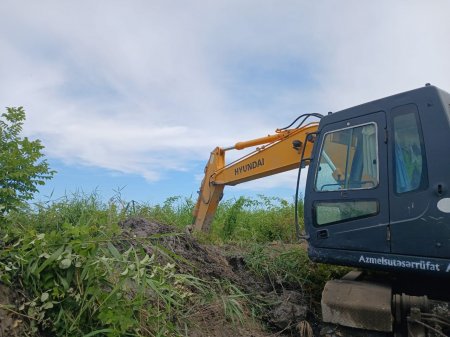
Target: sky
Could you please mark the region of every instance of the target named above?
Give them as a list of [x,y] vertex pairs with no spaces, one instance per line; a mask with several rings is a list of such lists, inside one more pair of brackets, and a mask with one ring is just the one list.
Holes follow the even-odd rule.
[[[117,195],[125,199],[158,204],[170,196],[195,197],[211,150],[217,146],[229,146],[238,141],[264,136],[288,124],[302,113],[336,111],[389,95],[423,86],[428,82],[450,91],[450,20],[450,1],[381,0],[373,1],[348,0],[296,1],[225,0],[203,1],[147,0],[41,1],[1,0],[0,5],[0,107],[24,106],[27,114],[23,135],[42,141],[50,166],[58,172],[35,197],[41,200],[51,200],[77,192],[89,193],[95,190],[106,199]],[[291,199],[295,192],[296,172],[292,171],[225,189],[225,198],[262,194]],[[238,158],[243,153],[229,153],[229,159]]]

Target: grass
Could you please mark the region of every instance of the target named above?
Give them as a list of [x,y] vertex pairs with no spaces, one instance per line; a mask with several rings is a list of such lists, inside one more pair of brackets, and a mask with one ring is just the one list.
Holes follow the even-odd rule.
[[253,244],[245,258],[246,265],[256,274],[269,280],[274,290],[287,289],[301,290],[309,304],[310,308],[316,310],[319,308],[322,290],[326,282],[331,279],[340,277],[348,271],[348,268],[344,267],[314,263],[309,260],[306,250],[304,246],[280,243],[275,245],[259,244]]
[[[37,336],[40,332],[60,336],[180,336],[186,329],[186,323],[196,310],[210,306],[219,307],[227,321],[242,323],[256,304],[235,285],[226,280],[203,280],[194,275],[178,273],[175,263],[163,263],[153,255],[147,254],[144,245],[153,244],[148,240],[144,242],[123,237],[118,223],[131,215],[181,228],[191,224],[194,202],[191,198],[171,197],[160,206],[125,202],[118,197],[105,203],[96,193],[89,195],[78,194],[49,203],[41,203],[12,212],[1,219],[0,258],[0,282],[21,287],[24,296],[17,310],[28,323],[28,334]],[[211,234],[201,237],[202,241],[219,244],[235,244],[250,247],[245,258],[246,263],[255,274],[268,278],[275,287],[294,287],[312,293],[311,301],[317,301],[317,294],[326,280],[343,271],[338,268],[315,264],[309,261],[303,248],[295,244],[295,232],[293,225],[294,204],[281,199],[260,196],[256,199],[243,198],[222,202],[213,221]]]
[[[220,204],[212,224],[211,239],[217,241],[239,243],[255,242],[262,243],[276,241],[291,242],[295,242],[294,213],[294,205],[284,199],[259,195],[256,199],[242,197],[237,200],[228,200]],[[302,213],[302,205],[300,205],[300,210]]]

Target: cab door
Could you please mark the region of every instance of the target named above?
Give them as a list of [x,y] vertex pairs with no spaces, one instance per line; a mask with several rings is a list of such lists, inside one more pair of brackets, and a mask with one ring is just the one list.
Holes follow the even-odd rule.
[[[428,154],[426,150],[418,106],[412,103],[393,108],[390,113],[390,128],[389,147],[391,162],[393,181],[391,185],[390,198],[391,208],[390,213],[392,241],[392,252],[397,254],[427,257],[435,257],[446,258],[450,257],[449,221],[450,217],[449,213],[439,211],[437,205],[444,193],[439,191],[439,186],[444,186],[448,177],[445,162],[448,152],[446,141],[437,135],[445,133],[440,130],[446,121],[428,129]],[[434,161],[427,161],[427,154],[431,155]],[[433,169],[432,174],[428,175],[428,169]],[[443,176],[438,175],[442,172]]]
[[[389,214],[386,130],[386,119],[385,112],[381,111],[324,125],[320,130],[319,136],[316,141],[313,159],[308,174],[305,203],[305,226],[310,237],[309,242],[312,247],[372,252],[390,252],[389,229]],[[326,124],[326,116],[321,122]]]

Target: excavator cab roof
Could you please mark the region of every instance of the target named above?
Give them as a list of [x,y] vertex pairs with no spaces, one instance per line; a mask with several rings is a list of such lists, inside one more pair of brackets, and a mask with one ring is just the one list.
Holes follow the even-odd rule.
[[427,84],[423,87],[396,94],[375,100],[329,114],[323,117],[321,121],[321,125],[328,124],[345,119],[356,117],[367,111],[388,110],[394,106],[397,106],[403,103],[414,101],[416,102],[424,100],[434,98],[442,102],[447,113],[450,117],[450,94],[443,90],[435,86]]

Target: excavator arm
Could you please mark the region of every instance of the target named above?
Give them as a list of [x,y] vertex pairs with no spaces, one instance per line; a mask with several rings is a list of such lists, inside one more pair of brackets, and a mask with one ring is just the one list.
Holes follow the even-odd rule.
[[[302,154],[309,158],[312,151],[312,143],[306,141],[308,134],[315,133],[318,128],[318,123],[311,123],[298,128],[277,130],[275,134],[260,138],[238,143],[231,147],[225,148],[216,147],[211,153],[210,158],[205,168],[205,175],[202,181],[197,202],[193,214],[195,218],[194,225],[195,230],[209,231],[210,227],[218,205],[222,197],[225,185],[234,185],[298,168]],[[225,152],[231,150],[240,150],[258,145],[254,151],[228,164],[225,164]]]

